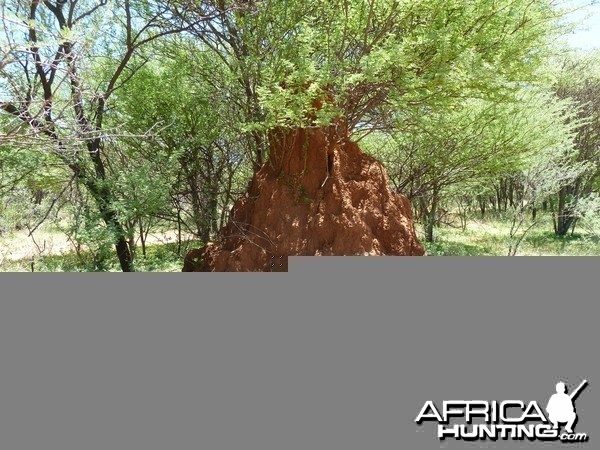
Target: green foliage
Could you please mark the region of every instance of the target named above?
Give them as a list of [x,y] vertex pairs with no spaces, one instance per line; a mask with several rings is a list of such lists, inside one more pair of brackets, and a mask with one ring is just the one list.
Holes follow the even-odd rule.
[[393,185],[411,199],[431,195],[435,189],[437,195],[461,185],[459,191],[474,188],[474,183],[485,186],[496,177],[526,167],[531,158],[549,149],[569,147],[572,141],[574,124],[567,123],[572,115],[567,112],[570,103],[559,101],[546,93],[530,89],[519,93],[514,101],[469,100],[456,107],[435,109],[428,107],[408,126],[393,134],[374,133],[362,141],[363,148],[385,163]]
[[33,208],[30,199],[30,192],[24,187],[19,187],[12,190],[8,193],[4,195],[0,204],[0,235],[11,231],[12,230],[23,228],[31,214]]
[[[0,38],[3,54],[0,66],[0,229],[9,233],[17,227],[34,227],[44,220],[54,223],[75,243],[78,263],[48,259],[46,268],[102,270],[117,268],[113,244],[126,239],[138,269],[167,267],[143,239],[154,229],[175,230],[209,241],[224,224],[233,201],[245,193],[250,176],[267,160],[270,133],[275,127],[324,126],[338,121],[347,123],[352,137],[385,164],[392,186],[415,204],[415,215],[432,236],[433,226],[443,229],[442,215],[458,206],[464,229],[468,215],[491,210],[513,222],[507,235],[527,247],[538,228],[531,212],[542,207],[554,211],[556,221],[566,217],[595,229],[600,178],[599,136],[600,60],[598,53],[565,57],[557,56],[556,37],[569,26],[557,20],[563,13],[553,0],[417,0],[347,0],[179,1],[37,2],[9,0],[2,3],[3,33]],[[296,205],[312,201],[301,182],[281,173],[282,188],[291,190]],[[430,243],[432,253],[494,254],[496,246],[450,248]],[[52,10],[74,8],[66,23]]]
[[594,192],[588,196],[578,201],[574,212],[579,222],[580,227],[596,237],[600,237],[600,193]]
[[[469,219],[466,232],[452,227],[441,227],[438,231],[438,239],[434,242],[425,244],[426,248],[426,254],[430,256],[505,256],[507,247],[510,240],[511,219],[499,216],[482,220],[474,218]],[[581,233],[570,234],[566,236],[557,236],[548,228],[552,218],[545,214],[527,234],[520,245],[519,255],[524,256],[600,256],[600,240],[597,227],[594,233],[588,230]]]
[[[112,255],[105,261],[103,267],[98,267],[94,262],[94,256],[85,250],[78,253],[74,252],[61,255],[51,255],[16,261],[4,261],[0,266],[0,272],[30,272],[32,262],[35,272],[92,272],[96,271],[107,272],[115,272],[120,271],[118,260]],[[176,245],[172,244],[155,244],[148,246],[147,255],[136,259],[135,268],[137,272],[180,272],[183,262],[183,257],[178,255]],[[200,242],[186,242],[186,246],[198,247]]]
[[[127,193],[117,205],[123,220],[135,220],[159,215],[163,217],[184,216],[185,227],[193,230],[205,240],[216,231],[219,210],[228,209],[234,192],[242,192],[251,173],[247,149],[239,129],[243,124],[235,105],[227,102],[238,95],[237,89],[229,83],[226,75],[221,76],[226,67],[221,60],[205,52],[205,48],[180,40],[186,51],[179,49],[164,57],[162,67],[150,65],[139,71],[126,87],[117,94],[116,101],[121,114],[109,120],[127,120],[127,128],[133,137],[121,140],[123,145],[118,148],[120,164],[114,175],[119,192]],[[194,65],[189,64],[190,59],[194,60]],[[212,78],[219,73],[219,79]]]
[[[116,239],[116,230],[109,228],[104,222],[100,213],[90,205],[81,206],[72,206],[66,211],[68,220],[64,221],[59,219],[54,222],[55,227],[60,231],[65,234],[68,238],[76,247],[79,260],[78,264],[81,265],[91,271],[102,271],[109,270],[113,263],[112,258],[113,245]],[[118,260],[113,262],[118,264]]]
[[[459,103],[466,98],[502,98],[518,88],[517,83],[531,82],[537,77],[536,70],[550,51],[551,40],[558,30],[555,20],[561,13],[550,0],[536,2],[505,0],[494,2],[425,0],[421,2],[380,0],[358,1],[272,1],[254,2],[249,8],[233,9],[216,20],[216,26],[199,26],[195,34],[218,52],[227,63],[229,71],[247,90],[258,94],[262,113],[252,104],[247,129],[327,123],[343,115],[357,131],[367,125],[381,124],[387,117],[425,105],[446,105]],[[325,99],[323,110],[315,111],[315,101]],[[196,13],[205,13],[206,8],[197,8]]]

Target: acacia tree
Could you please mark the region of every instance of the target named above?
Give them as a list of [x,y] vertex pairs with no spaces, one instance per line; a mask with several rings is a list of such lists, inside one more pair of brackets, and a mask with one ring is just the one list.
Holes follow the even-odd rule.
[[571,184],[587,170],[585,163],[574,161],[572,156],[573,148],[557,147],[549,147],[536,154],[531,155],[525,167],[513,175],[517,180],[521,187],[516,196],[513,206],[508,210],[511,223],[508,239],[508,256],[515,256],[523,240],[528,233],[538,222],[538,217],[534,215],[529,215],[528,211],[535,207],[539,202],[555,194],[566,186]]
[[[338,0],[323,2],[319,0],[287,1],[273,0],[234,2],[223,0],[206,0],[197,2],[173,2],[188,7],[188,18],[213,10],[226,11],[211,20],[199,23],[191,30],[221,57],[247,94],[245,106],[249,131],[255,131],[279,125],[288,126],[306,125],[306,118],[317,115],[319,123],[327,123],[337,117],[344,117],[357,138],[373,130],[394,128],[407,110],[475,97],[505,95],[512,87],[511,82],[533,81],[533,72],[548,50],[548,37],[556,31],[555,19],[560,15],[553,1],[505,0],[496,1],[428,0],[417,2],[406,0]],[[319,112],[314,111],[314,101],[326,91],[331,100]],[[263,148],[256,157],[257,164],[261,161]]]
[[[124,2],[73,0],[42,1],[38,0],[14,0],[2,2],[2,20],[4,28],[2,39],[4,52],[0,69],[2,77],[0,110],[15,118],[5,127],[4,144],[11,144],[18,139],[18,145],[46,149],[71,170],[75,178],[88,190],[103,221],[113,236],[117,255],[123,271],[133,271],[131,250],[128,245],[124,226],[115,207],[116,198],[107,171],[107,154],[105,146],[107,136],[117,134],[118,130],[106,130],[105,118],[109,110],[111,97],[146,61],[143,51],[146,46],[159,38],[186,30],[192,23],[183,25],[169,13],[168,2],[158,1],[147,2],[128,0]],[[103,68],[95,71],[94,60],[103,57]]]
[[[419,146],[425,148],[425,168],[410,155],[410,164],[431,176],[422,195],[424,216],[428,217],[427,236],[432,237],[434,219],[442,190],[501,160],[501,155],[515,151],[514,139],[504,135],[492,145],[478,145],[477,136],[488,131],[494,113],[479,111],[479,118],[462,108],[482,99],[493,107],[514,101],[523,84],[536,82],[536,70],[549,52],[549,38],[559,32],[555,20],[561,13],[552,1],[503,0],[498,2],[425,0],[421,2],[380,0],[286,1],[269,0],[240,2],[234,6],[231,2],[207,0],[195,3],[191,10],[204,15],[207,8],[230,9],[212,21],[202,22],[192,30],[211,49],[222,58],[229,71],[246,92],[245,106],[248,128],[255,137],[255,169],[264,159],[264,131],[277,126],[291,127],[315,124],[327,124],[341,116],[348,124],[352,135],[358,141],[374,131],[393,132],[412,130],[410,147]],[[330,100],[316,112],[314,105],[324,96]],[[458,128],[451,121],[463,120]],[[406,185],[402,183],[398,190],[405,192]]]
[[163,45],[156,60],[137,73],[123,90],[116,94],[117,106],[129,132],[135,136],[157,123],[163,124],[149,139],[124,139],[127,154],[152,166],[170,192],[172,206],[171,213],[161,215],[194,235],[207,243],[224,223],[227,207],[240,192],[249,174],[249,163],[239,131],[240,114],[232,100],[242,95],[236,85],[224,77],[209,84],[205,77],[224,70],[223,62],[213,53],[183,37],[177,37]]
[[365,141],[365,147],[381,159],[388,169],[391,181],[397,191],[402,192],[416,205],[417,215],[423,222],[426,242],[434,241],[434,228],[439,218],[438,211],[451,192],[473,191],[475,184],[480,191],[482,186],[491,186],[496,179],[509,176],[522,169],[526,161],[548,149],[569,146],[572,136],[572,126],[567,125],[567,118],[572,116],[567,112],[569,104],[531,88],[517,94],[515,101],[502,100],[473,100],[447,108],[430,109],[420,117],[414,117],[412,127],[395,133],[374,135]]
[[[203,195],[213,188],[197,181],[221,176],[221,169],[200,173],[197,158],[211,159],[224,153],[212,151],[237,127],[243,132],[241,140],[251,155],[256,170],[266,159],[268,131],[275,127],[309,126],[330,124],[334,119],[345,118],[356,141],[375,131],[405,131],[441,116],[448,117],[461,106],[478,99],[497,103],[513,97],[523,83],[533,82],[536,68],[547,52],[548,37],[556,31],[553,20],[560,15],[552,0],[500,0],[496,1],[428,0],[335,0],[328,2],[317,0],[201,0],[103,1],[79,0],[8,0],[1,3],[3,27],[0,72],[0,109],[4,112],[2,145],[49,151],[87,192],[113,238],[123,271],[132,270],[132,255],[127,240],[127,222],[137,215],[122,212],[140,200],[125,202],[126,189],[117,185],[134,186],[140,178],[132,172],[143,169],[149,174],[157,165],[141,163],[123,152],[123,145],[133,148],[131,131],[146,139],[148,128],[167,145],[178,147],[186,136],[157,132],[154,121],[138,121],[136,128],[122,125],[136,115],[122,109],[127,86],[141,67],[156,56],[156,45],[165,37],[185,31],[177,46],[195,37],[202,45],[183,47],[210,53],[221,65],[205,64],[199,59],[182,59],[206,86],[223,87],[226,94],[212,100],[216,111],[238,111],[225,133],[217,124],[200,142],[179,164],[192,170],[190,194],[200,198],[197,217],[208,211],[208,220],[214,222],[214,195]],[[154,93],[170,88],[168,82],[152,86]],[[315,99],[327,98],[322,108],[315,112]],[[160,120],[170,115],[166,107]],[[135,210],[150,212],[138,205]],[[176,138],[168,145],[166,137]],[[152,144],[143,143],[146,152]]]
[[600,65],[598,59],[598,52],[566,58],[557,64],[558,73],[555,82],[555,89],[559,97],[571,100],[578,120],[575,142],[574,162],[585,163],[588,169],[580,174],[569,183],[563,185],[556,195],[556,202],[554,214],[554,230],[557,235],[566,235],[570,229],[574,229],[580,210],[578,202],[592,193],[600,176],[600,114]]

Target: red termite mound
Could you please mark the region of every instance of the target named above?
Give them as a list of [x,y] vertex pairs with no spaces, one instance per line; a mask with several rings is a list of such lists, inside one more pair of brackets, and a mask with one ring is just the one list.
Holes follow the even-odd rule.
[[271,136],[270,159],[253,177],[247,195],[234,204],[229,222],[220,232],[218,240],[186,255],[183,272],[224,271],[287,271],[287,256],[292,255],[332,255],[341,256],[364,255],[424,255],[424,250],[416,238],[409,201],[389,188],[386,171],[378,161],[361,151],[357,144],[349,140],[345,126],[339,124],[328,127],[315,127],[274,131]]

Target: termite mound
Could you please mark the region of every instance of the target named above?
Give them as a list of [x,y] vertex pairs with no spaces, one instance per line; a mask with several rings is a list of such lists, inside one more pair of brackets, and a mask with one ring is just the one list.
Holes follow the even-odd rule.
[[234,204],[228,224],[220,232],[217,240],[186,254],[183,272],[234,271],[287,271],[287,256],[343,256],[364,255],[409,256],[424,255],[424,249],[417,239],[413,223],[410,203],[406,198],[390,189],[386,172],[381,163],[361,151],[358,145],[349,139],[346,126],[339,123],[326,127],[313,127],[275,130],[271,133],[269,159],[253,177],[246,195]]

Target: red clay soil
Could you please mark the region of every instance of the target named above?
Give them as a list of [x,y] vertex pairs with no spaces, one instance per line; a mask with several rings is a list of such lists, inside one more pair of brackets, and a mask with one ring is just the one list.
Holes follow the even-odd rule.
[[183,272],[236,271],[287,271],[287,256],[292,255],[334,255],[338,256],[375,255],[421,256],[425,251],[416,237],[409,200],[389,189],[387,173],[378,161],[361,151],[357,144],[349,140],[345,126],[336,125],[324,128],[319,127],[275,131],[271,137],[270,159],[253,177],[247,195],[234,204],[229,222],[220,232],[218,240],[199,249],[190,251],[185,257]]

